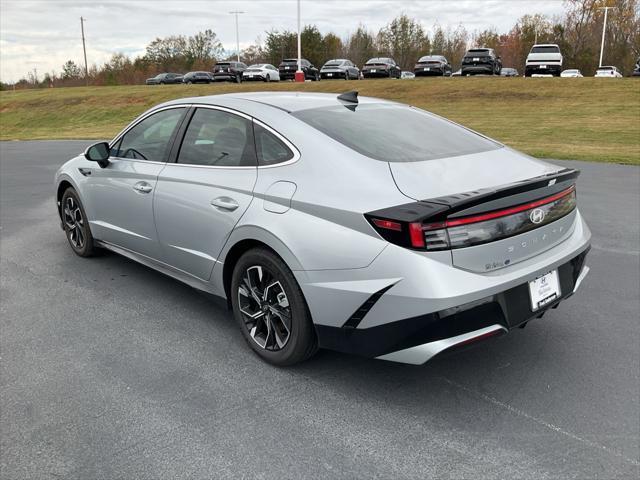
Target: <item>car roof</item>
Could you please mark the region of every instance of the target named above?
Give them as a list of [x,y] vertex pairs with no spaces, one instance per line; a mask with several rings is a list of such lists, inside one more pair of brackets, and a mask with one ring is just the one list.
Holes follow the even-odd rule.
[[558,44],[536,44],[531,47],[559,47]]
[[[178,99],[161,105],[164,106],[194,103],[224,106],[228,103],[245,103],[246,109],[246,113],[251,114],[252,107],[258,104],[266,105],[289,112],[292,112],[314,108],[327,107],[345,104],[338,99],[338,94],[295,92],[248,92],[246,93],[235,93]],[[391,104],[395,104],[396,102],[370,97],[358,97],[359,104],[384,103]]]

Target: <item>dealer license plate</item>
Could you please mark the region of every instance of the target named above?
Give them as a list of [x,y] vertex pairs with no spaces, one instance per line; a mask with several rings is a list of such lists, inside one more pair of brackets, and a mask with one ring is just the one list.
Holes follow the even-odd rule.
[[479,62],[480,58],[478,57],[474,57],[472,60],[472,61],[477,62]]
[[532,311],[536,311],[544,307],[560,297],[560,288],[557,269],[550,272],[534,280],[529,282],[529,287]]
[[376,73],[377,70],[376,69],[372,69],[371,72],[372,73]]
[[333,75],[333,73],[328,73],[327,75],[328,77],[332,77]]
[[429,67],[425,67],[424,70],[425,71],[430,71],[430,68]]
[[540,65],[539,68],[542,69],[546,69],[547,67],[547,65]]

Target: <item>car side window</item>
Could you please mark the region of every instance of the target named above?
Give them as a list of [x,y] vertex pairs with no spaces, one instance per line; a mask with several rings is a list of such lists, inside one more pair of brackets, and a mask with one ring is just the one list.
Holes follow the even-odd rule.
[[254,123],[254,129],[256,148],[259,165],[264,166],[273,165],[285,162],[293,158],[294,154],[288,146],[276,136],[263,127],[258,124]]
[[132,128],[113,146],[109,155],[116,157],[150,161],[165,162],[170,146],[170,142],[184,112],[185,108],[174,108],[161,111],[151,115],[140,122]]
[[250,121],[242,117],[222,110],[202,108],[198,108],[193,115],[187,128],[179,153],[177,162],[183,164],[230,167],[251,166],[256,166],[257,162],[255,152],[252,125]]

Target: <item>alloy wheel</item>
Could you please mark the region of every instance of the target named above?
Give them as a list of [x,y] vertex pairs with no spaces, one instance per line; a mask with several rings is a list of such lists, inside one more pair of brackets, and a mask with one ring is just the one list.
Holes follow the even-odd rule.
[[271,351],[278,351],[284,348],[290,339],[291,331],[291,309],[288,298],[280,281],[276,279],[273,273],[265,267],[260,265],[254,265],[246,269],[238,289],[238,303],[240,311],[249,335],[257,345],[263,349]]
[[70,196],[66,198],[63,210],[63,217],[69,241],[73,247],[80,250],[84,247],[85,239],[85,234],[84,230],[85,224],[80,206],[73,196]]

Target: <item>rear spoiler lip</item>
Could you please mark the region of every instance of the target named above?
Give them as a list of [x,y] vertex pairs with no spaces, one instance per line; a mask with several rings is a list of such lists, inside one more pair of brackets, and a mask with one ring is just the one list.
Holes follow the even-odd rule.
[[[580,171],[575,169],[566,168],[561,170],[529,179],[508,184],[493,188],[483,189],[446,196],[428,199],[367,213],[367,217],[376,217],[410,223],[415,222],[435,222],[457,217],[486,212],[502,208],[501,203],[508,205],[516,205],[539,199],[562,190],[575,183]],[[517,201],[498,202],[502,199],[507,199],[513,196],[518,196]],[[546,190],[542,193],[540,189]]]

